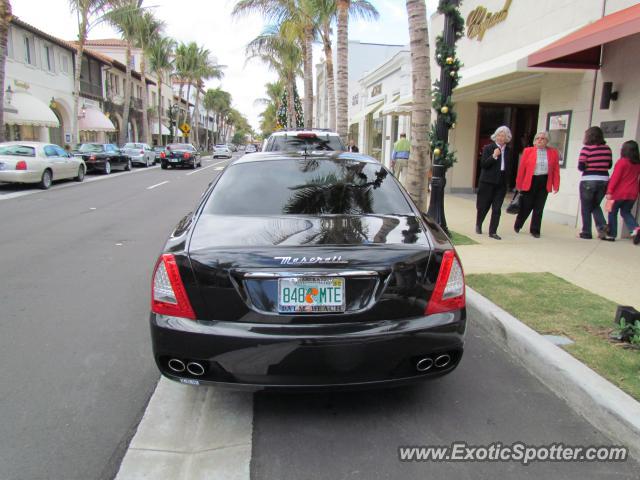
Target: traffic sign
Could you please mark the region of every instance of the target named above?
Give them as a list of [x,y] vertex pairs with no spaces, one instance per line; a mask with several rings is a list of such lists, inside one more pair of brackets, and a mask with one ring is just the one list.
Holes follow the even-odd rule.
[[185,123],[183,123],[183,124],[179,126],[179,129],[184,133],[182,134],[188,135],[190,132],[191,128],[189,124]]

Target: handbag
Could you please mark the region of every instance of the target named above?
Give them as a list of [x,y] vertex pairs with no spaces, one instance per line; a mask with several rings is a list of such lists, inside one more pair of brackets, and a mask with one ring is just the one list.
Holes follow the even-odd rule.
[[522,200],[522,195],[520,191],[516,191],[513,198],[512,199],[507,207],[506,212],[510,214],[518,214],[520,211]]

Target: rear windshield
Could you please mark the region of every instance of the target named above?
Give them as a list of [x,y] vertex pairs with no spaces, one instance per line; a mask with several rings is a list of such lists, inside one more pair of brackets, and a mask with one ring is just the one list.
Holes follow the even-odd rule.
[[35,149],[34,147],[19,145],[6,145],[4,146],[0,146],[0,155],[19,156],[31,157],[35,157]]
[[192,151],[196,149],[191,145],[189,144],[170,144],[165,148],[169,149],[182,150],[190,150]]
[[298,160],[279,160],[236,164],[226,170],[214,188],[205,208],[205,213],[225,215],[275,215],[292,214],[303,215],[340,214],[354,215],[365,214],[412,214],[411,208],[392,176],[380,164],[352,161],[306,158]]
[[83,144],[79,147],[78,151],[83,152],[94,153],[103,151],[103,145],[101,144]]
[[142,144],[134,143],[126,143],[123,148],[138,149],[144,148]]
[[301,150],[314,151],[344,151],[345,149],[339,137],[335,135],[327,135],[317,134],[317,136],[278,135],[273,136],[269,139],[266,147],[266,151],[297,151]]

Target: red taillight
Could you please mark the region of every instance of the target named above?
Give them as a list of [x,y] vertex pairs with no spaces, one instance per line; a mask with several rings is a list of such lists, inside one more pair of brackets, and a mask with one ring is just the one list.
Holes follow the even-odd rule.
[[141,149],[140,154],[144,155],[144,150],[142,150]]
[[94,155],[90,156],[89,159],[90,161],[94,161],[96,160],[96,156]]
[[166,155],[164,151],[160,153],[160,157],[163,159],[167,158],[166,157]]
[[296,135],[299,138],[317,138],[317,135],[314,133],[300,133]]
[[26,161],[22,160],[21,160],[17,162],[15,168],[17,170],[27,170],[27,165]]
[[184,159],[188,159],[190,158],[190,154],[188,153],[184,153],[183,156]]
[[435,286],[425,312],[426,315],[447,312],[461,309],[465,307],[465,287],[464,274],[459,259],[453,250],[448,250],[444,252],[439,272]]
[[183,284],[174,254],[163,254],[159,259],[155,267],[152,281],[151,304],[151,309],[154,313],[190,319],[195,320],[195,315]]

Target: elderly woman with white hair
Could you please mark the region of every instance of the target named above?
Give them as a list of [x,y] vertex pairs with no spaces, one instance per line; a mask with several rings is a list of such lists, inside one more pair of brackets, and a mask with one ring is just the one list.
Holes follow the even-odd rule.
[[559,154],[557,150],[547,146],[550,137],[547,132],[538,132],[534,138],[534,146],[525,149],[520,160],[516,183],[516,187],[522,194],[521,206],[514,225],[515,232],[519,233],[529,215],[533,212],[530,224],[530,233],[535,238],[540,238],[542,216],[548,193],[552,192],[557,193],[560,185],[559,162]]
[[507,185],[513,168],[511,147],[507,146],[512,137],[510,129],[505,126],[500,126],[491,137],[493,142],[484,147],[481,159],[481,168],[476,205],[477,209],[476,234],[482,234],[482,225],[490,208],[492,211],[489,229],[489,237],[498,240],[502,238],[496,233],[500,219],[502,206],[507,190]]

